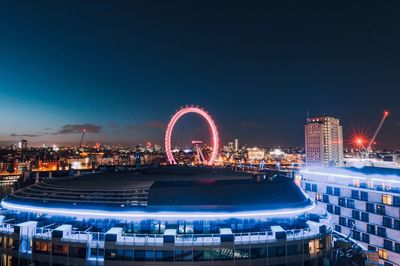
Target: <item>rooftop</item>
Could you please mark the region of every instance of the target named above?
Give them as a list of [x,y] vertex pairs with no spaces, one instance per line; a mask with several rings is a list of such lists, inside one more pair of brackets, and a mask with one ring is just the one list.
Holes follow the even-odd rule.
[[256,178],[252,175],[247,173],[239,173],[224,169],[204,168],[164,167],[160,168],[116,173],[106,173],[87,175],[76,177],[50,179],[19,190],[4,199],[2,203],[3,207],[24,211],[43,212],[55,212],[61,210],[68,210],[63,213],[71,213],[85,210],[115,212],[151,214],[163,212],[198,213],[224,213],[276,211],[291,209],[302,209],[312,207],[314,203],[301,191],[291,179],[281,176],[273,178]]

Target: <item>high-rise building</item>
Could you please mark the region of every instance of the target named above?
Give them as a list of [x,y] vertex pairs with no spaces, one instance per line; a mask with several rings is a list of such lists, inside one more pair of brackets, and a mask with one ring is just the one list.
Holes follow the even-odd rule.
[[235,152],[239,151],[239,141],[240,140],[236,139],[234,141],[234,150]]
[[339,166],[343,166],[343,130],[339,120],[333,117],[327,116],[319,116],[317,117],[312,117],[307,119],[307,123],[305,126],[305,138],[306,160],[307,165],[313,165],[326,166],[330,165]]
[[316,200],[318,205],[328,211],[333,219],[335,231],[347,236],[349,236],[366,249],[377,251],[381,264],[375,265],[400,265],[400,171],[391,169],[368,167],[362,168],[340,168],[306,169],[301,171],[299,177],[303,188],[311,198]]
[[24,139],[22,140],[21,141],[21,148],[23,149],[27,149],[28,147],[28,141]]

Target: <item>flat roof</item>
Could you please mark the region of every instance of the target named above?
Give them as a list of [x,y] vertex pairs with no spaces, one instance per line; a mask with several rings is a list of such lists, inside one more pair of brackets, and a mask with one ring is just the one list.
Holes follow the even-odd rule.
[[12,209],[29,210],[39,209],[43,212],[50,210],[57,213],[57,209],[67,210],[61,213],[72,213],[68,210],[85,210],[115,212],[124,212],[135,211],[145,213],[174,212],[197,212],[218,213],[256,211],[275,211],[285,209],[301,209],[310,207],[314,204],[291,179],[282,176],[269,180],[256,181],[252,174],[246,173],[240,173],[225,169],[182,167],[161,167],[161,168],[124,172],[95,174],[76,177],[62,178],[55,178],[18,190],[3,200],[3,207]]

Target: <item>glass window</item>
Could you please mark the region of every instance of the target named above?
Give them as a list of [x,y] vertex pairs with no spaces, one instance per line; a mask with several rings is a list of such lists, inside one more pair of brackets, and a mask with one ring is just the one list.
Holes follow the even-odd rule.
[[360,212],[356,210],[352,210],[352,218],[358,220],[360,220]]
[[386,228],[380,227],[378,227],[378,236],[385,237],[386,237]]
[[393,205],[396,206],[400,206],[400,197],[396,196],[394,196],[393,199]]
[[369,222],[369,214],[367,213],[362,212],[361,215],[361,220],[365,222]]
[[331,194],[332,196],[333,192],[333,188],[329,186],[326,187],[326,192],[327,194]]
[[382,203],[386,205],[393,205],[393,197],[390,195],[382,195]]
[[387,251],[382,249],[378,249],[378,255],[380,259],[387,260],[388,258],[388,253]]
[[[236,260],[247,260],[249,257],[249,249],[241,248],[243,249],[235,249],[234,258]],[[272,255],[275,256],[275,254],[273,253],[275,249],[274,248],[270,248],[269,247],[268,252],[268,256]],[[272,254],[269,253],[270,252],[272,252]]]
[[361,200],[368,201],[368,192],[362,191],[361,192]]
[[351,190],[351,197],[354,199],[359,199],[360,195],[360,192],[357,190]]
[[376,205],[376,213],[381,215],[385,215],[385,206],[381,205]]
[[395,243],[395,252],[400,253],[400,243]]
[[329,203],[329,195],[324,194],[323,197],[323,202],[328,203]]
[[370,234],[376,234],[376,230],[374,225],[368,224],[367,225],[367,232]]
[[384,243],[384,249],[388,250],[392,250],[393,249],[393,245],[392,241],[386,240],[385,238]]
[[361,235],[359,231],[354,230],[353,233],[353,239],[358,240],[358,241],[361,240],[360,235]]
[[369,244],[370,242],[370,236],[367,234],[363,233],[362,236],[362,242]]
[[347,199],[347,207],[350,208],[355,208],[354,200],[350,199]]
[[84,247],[77,247],[70,245],[69,248],[69,255],[70,257],[81,258],[86,258],[86,248]]
[[134,253],[134,260],[137,261],[145,261],[145,250],[135,250]]
[[383,226],[390,228],[392,227],[392,219],[387,217],[383,217],[383,223],[382,221]]
[[253,259],[266,258],[267,256],[267,248],[263,247],[261,248],[251,248],[251,258]]
[[350,227],[350,228],[355,226],[355,221],[351,219],[348,219],[348,227]]
[[286,247],[284,246],[277,246],[276,248],[275,246],[275,251],[276,257],[282,257],[286,256]]
[[174,252],[171,250],[164,250],[163,253],[163,261],[173,261],[174,259]]
[[333,205],[329,204],[327,206],[327,210],[329,213],[333,213]]
[[117,256],[117,250],[115,249],[106,249],[105,252],[105,259],[110,260],[116,260]]
[[334,188],[334,195],[339,196],[340,196],[340,188]]
[[317,185],[316,184],[312,184],[312,191],[316,192],[317,190]]
[[345,201],[345,199],[343,198],[338,198],[338,205],[341,206],[345,207],[346,206]]
[[335,225],[335,229],[334,230],[338,232],[341,232],[341,226],[337,225]]
[[53,244],[53,254],[57,256],[67,256],[68,250],[68,246],[65,244]]
[[368,212],[375,213],[375,205],[371,203],[366,203],[366,211]]
[[339,217],[339,225],[346,226],[346,218],[342,217]]
[[400,230],[400,220],[396,220],[395,218],[394,223],[394,229],[399,230]]
[[335,214],[337,215],[341,215],[341,208],[337,206],[335,206]]
[[315,198],[316,201],[322,201],[322,194],[318,193],[316,193]]

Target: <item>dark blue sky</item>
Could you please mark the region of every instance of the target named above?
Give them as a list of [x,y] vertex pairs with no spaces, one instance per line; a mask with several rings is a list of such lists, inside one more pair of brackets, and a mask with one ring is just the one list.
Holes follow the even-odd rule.
[[[48,1],[40,4],[34,1],[1,1],[0,6],[0,113],[1,120],[0,141],[18,141],[25,134],[31,143],[79,142],[79,135],[75,133],[81,124],[93,124],[87,140],[108,143],[134,144],[147,141],[162,143],[164,127],[172,113],[183,104],[196,104],[204,106],[215,118],[224,142],[236,137],[250,145],[276,146],[303,145],[303,126],[307,111],[312,115],[327,113],[341,118],[345,129],[346,138],[355,129],[373,131],[384,109],[389,109],[392,113],[378,139],[378,146],[400,148],[400,8],[398,1],[351,1],[272,1],[280,4],[263,1],[248,1],[235,4],[231,1],[144,1]],[[179,123],[176,139],[184,143],[194,138],[207,139],[202,120],[192,115]]]

